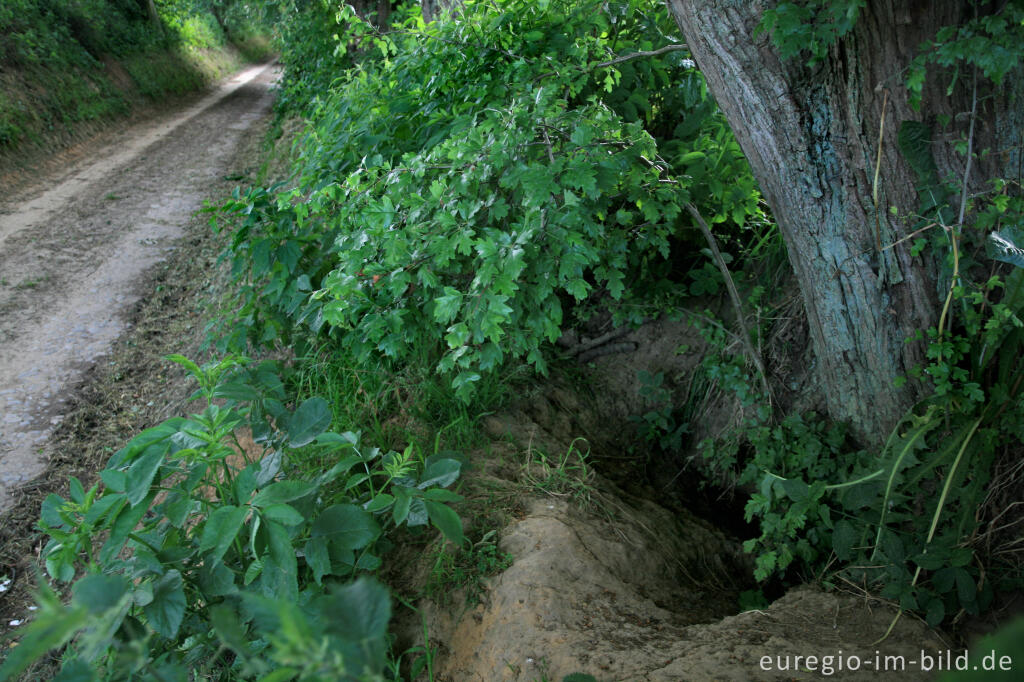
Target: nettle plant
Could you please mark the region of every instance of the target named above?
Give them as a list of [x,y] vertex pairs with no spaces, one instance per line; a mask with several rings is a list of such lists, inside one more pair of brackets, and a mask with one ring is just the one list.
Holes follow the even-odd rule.
[[[462,498],[448,489],[461,474],[460,460],[442,453],[421,459],[410,447],[399,454],[362,446],[358,433],[330,433],[331,412],[327,402],[314,396],[290,410],[276,367],[267,362],[248,369],[232,358],[202,367],[180,356],[171,356],[197,378],[206,409],[187,418],[173,418],[138,435],[111,458],[98,483],[87,490],[74,478],[67,499],[51,494],[43,504],[40,528],[50,537],[42,553],[49,576],[62,584],[74,581],[70,606],[62,607],[56,597],[44,595],[44,607],[0,672],[12,676],[50,649],[72,642],[64,655],[66,672],[108,679],[184,679],[186,670],[201,670],[205,676],[229,669],[240,678],[326,680],[380,679],[388,656],[389,593],[369,575],[381,566],[386,533],[399,526],[420,527],[432,524],[454,543],[464,543],[460,519],[447,504]],[[334,466],[313,477],[293,477],[292,459],[305,453],[331,457]],[[245,425],[251,428],[257,452],[242,450],[236,436]]]

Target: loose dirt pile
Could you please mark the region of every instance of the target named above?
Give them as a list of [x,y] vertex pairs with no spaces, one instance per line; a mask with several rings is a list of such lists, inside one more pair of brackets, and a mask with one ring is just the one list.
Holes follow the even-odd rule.
[[[525,395],[513,410],[484,419],[482,426],[496,442],[490,454],[466,477],[467,517],[497,500],[505,505],[509,522],[501,533],[499,548],[514,558],[510,567],[488,580],[482,595],[464,591],[423,598],[416,603],[419,613],[404,612],[399,626],[401,648],[424,644],[420,619],[425,619],[436,654],[433,664],[434,679],[444,682],[555,682],[574,672],[588,673],[603,682],[667,682],[721,680],[863,679],[870,675],[911,680],[934,679],[936,673],[922,670],[922,650],[930,655],[953,648],[942,636],[908,616],[881,642],[897,611],[875,600],[803,586],[793,589],[764,609],[739,613],[739,593],[755,587],[750,557],[742,551],[740,539],[720,529],[727,517],[706,502],[694,505],[715,522],[686,511],[687,501],[673,500],[672,511],[657,503],[658,491],[637,483],[628,491],[593,472],[593,461],[612,469],[632,438],[628,417],[650,407],[638,396],[640,371],[672,377],[668,385],[685,387],[703,348],[699,335],[683,324],[662,321],[615,340],[631,349],[597,359],[574,385],[564,376]],[[729,427],[728,404],[705,405],[706,433]],[[421,562],[409,568],[409,584],[424,583],[430,568]]]

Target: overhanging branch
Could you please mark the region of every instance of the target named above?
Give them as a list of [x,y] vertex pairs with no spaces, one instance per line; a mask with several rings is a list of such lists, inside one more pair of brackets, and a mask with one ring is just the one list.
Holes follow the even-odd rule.
[[688,49],[686,44],[670,44],[656,50],[646,51],[642,51],[623,55],[614,59],[594,65],[594,68],[602,68],[612,66],[627,61],[639,58],[658,56],[670,52]]

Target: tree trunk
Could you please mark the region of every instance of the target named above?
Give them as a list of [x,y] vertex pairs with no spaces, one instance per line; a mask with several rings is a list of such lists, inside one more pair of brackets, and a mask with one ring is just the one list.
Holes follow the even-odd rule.
[[225,36],[229,37],[229,32],[224,15],[224,8],[220,3],[215,2],[210,4],[210,11],[221,30]]
[[164,34],[163,26],[153,0],[145,0],[146,8],[150,21],[162,37]]
[[424,21],[429,22],[438,18],[443,11],[453,6],[457,1],[461,3],[461,0],[421,0],[421,9]]
[[354,0],[348,4],[351,4],[359,16],[380,28],[385,26],[390,15],[391,9],[391,4],[390,0]]
[[[950,141],[966,135],[974,92],[971,77],[961,76],[951,96],[946,96],[949,75],[930,72],[919,113],[909,108],[904,72],[922,41],[932,39],[941,26],[960,24],[972,12],[970,2],[923,3],[912,0],[869,0],[852,32],[832,46],[825,62],[809,68],[803,58],[782,61],[767,34],[754,34],[765,9],[776,3],[747,0],[666,0],[695,59],[741,145],[781,230],[805,305],[818,375],[832,418],[850,422],[855,436],[869,446],[881,443],[904,411],[922,396],[923,386],[912,381],[899,388],[893,383],[922,361],[922,344],[905,342],[914,332],[934,326],[938,316],[936,270],[933,257],[911,257],[912,239],[893,245],[910,234],[918,220],[917,178],[898,148],[897,135],[902,121],[933,122],[948,114],[954,121],[932,138]],[[974,149],[1003,149],[1011,144],[996,144],[1000,131],[1022,129],[1008,89],[997,92],[979,80],[981,106],[976,123]],[[1018,164],[1020,148],[973,164],[972,188]],[[963,178],[964,157],[955,155],[951,144],[931,143],[940,178]],[[883,105],[885,113],[876,208],[872,195]]]

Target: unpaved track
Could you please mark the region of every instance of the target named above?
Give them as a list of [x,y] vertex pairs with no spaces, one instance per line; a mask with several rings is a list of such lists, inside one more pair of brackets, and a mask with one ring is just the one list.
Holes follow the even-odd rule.
[[0,511],[10,505],[10,489],[41,474],[47,462],[47,441],[63,417],[69,392],[84,371],[101,359],[125,327],[125,311],[140,298],[139,286],[147,270],[166,257],[192,215],[208,196],[208,187],[228,170],[228,163],[256,121],[267,114],[274,100],[269,89],[278,74],[272,66],[256,66],[240,73],[195,105],[136,127],[58,180],[15,206],[0,205]]

